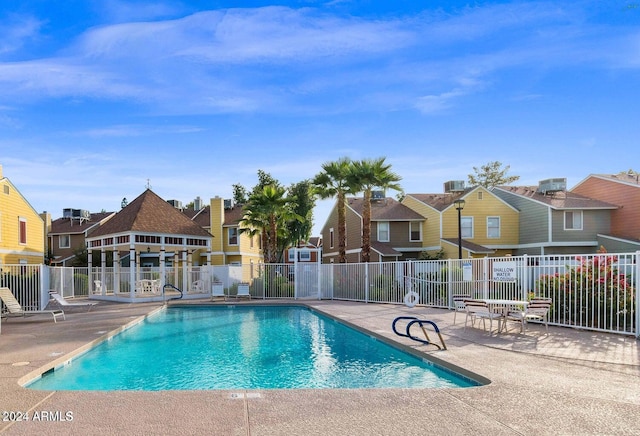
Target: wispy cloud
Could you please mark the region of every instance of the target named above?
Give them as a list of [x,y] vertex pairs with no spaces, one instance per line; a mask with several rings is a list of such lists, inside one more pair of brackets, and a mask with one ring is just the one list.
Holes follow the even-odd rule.
[[20,50],[26,42],[38,38],[43,22],[29,16],[20,16],[14,15],[4,24],[0,23],[0,55],[15,52]]

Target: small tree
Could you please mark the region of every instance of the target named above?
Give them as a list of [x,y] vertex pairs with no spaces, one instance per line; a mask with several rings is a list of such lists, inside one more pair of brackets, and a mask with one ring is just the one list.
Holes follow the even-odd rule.
[[519,180],[520,176],[507,176],[510,166],[508,165],[502,169],[502,163],[498,161],[493,161],[479,167],[473,167],[475,174],[468,174],[468,183],[472,186],[482,186],[486,188],[490,188],[496,186],[509,184],[518,180]]

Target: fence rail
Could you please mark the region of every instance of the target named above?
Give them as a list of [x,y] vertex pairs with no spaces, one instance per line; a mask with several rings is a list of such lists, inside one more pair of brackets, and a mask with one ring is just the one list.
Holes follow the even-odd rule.
[[251,297],[262,299],[327,299],[375,303],[403,304],[408,292],[416,292],[418,305],[453,309],[453,295],[466,295],[475,298],[529,299],[534,296],[551,297],[553,302],[549,322],[554,325],[640,336],[637,287],[640,274],[640,252],[632,253],[553,256],[529,256],[494,258],[376,263],[326,264],[299,262],[292,264],[255,264],[236,266],[204,266],[183,268],[139,268],[133,272],[127,268],[67,268],[26,265],[5,265],[1,267],[0,286],[7,286],[27,309],[42,309],[48,302],[48,289],[55,289],[66,297],[93,296],[108,289],[118,293],[135,295],[138,280],[152,280],[176,286],[192,297],[209,297],[213,284],[222,284],[226,296],[236,295],[239,282],[249,283]]

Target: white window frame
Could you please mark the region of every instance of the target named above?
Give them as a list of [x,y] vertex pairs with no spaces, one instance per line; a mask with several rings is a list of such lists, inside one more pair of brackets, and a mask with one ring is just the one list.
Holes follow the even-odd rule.
[[[377,224],[377,241],[380,242],[389,242],[390,240],[390,225],[389,221],[378,221]],[[384,239],[381,235],[381,228],[384,224],[386,227],[386,239]]]
[[[422,240],[422,223],[417,221],[410,221],[409,224],[409,241],[412,242],[421,242]],[[418,227],[418,239],[413,239],[412,236],[412,226],[414,226],[415,225],[419,226]]]
[[[70,248],[70,243],[71,237],[69,234],[66,234],[62,235],[58,235],[59,241],[58,245],[60,249],[66,248]],[[66,245],[63,245],[63,240],[65,240],[66,238]]]
[[[239,244],[239,234],[238,227],[229,227],[227,230],[228,241],[228,245],[231,246],[238,246]],[[235,234],[235,238],[236,242],[234,243],[231,242],[232,238],[232,232],[236,233]]]
[[299,250],[299,260],[302,262],[307,262],[311,261],[311,251],[307,249],[303,249]]
[[[487,238],[493,239],[497,239],[501,237],[501,217],[497,216],[488,216],[487,219]],[[493,220],[497,220],[497,227],[495,226],[491,226],[490,224]],[[491,233],[491,229],[497,229],[497,235],[492,235]]]
[[329,231],[329,238],[330,248],[334,248],[334,236],[335,238],[334,232],[334,228],[330,228]]
[[295,262],[295,249],[291,248],[288,251],[288,261],[291,262]]
[[577,231],[583,230],[584,217],[583,216],[583,211],[579,210],[565,210],[564,213],[564,230],[574,231],[579,230]]
[[[465,217],[461,217],[460,225],[461,227],[461,234],[462,238],[469,239],[474,239],[474,217],[467,216]],[[465,224],[469,222],[469,225]]]

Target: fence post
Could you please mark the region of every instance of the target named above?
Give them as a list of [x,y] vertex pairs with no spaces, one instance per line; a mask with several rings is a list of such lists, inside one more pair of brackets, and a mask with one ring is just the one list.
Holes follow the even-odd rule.
[[40,288],[40,305],[39,310],[44,310],[48,303],[49,299],[48,288],[49,290],[49,278],[47,274],[49,269],[43,264],[39,264]]
[[528,255],[524,254],[521,261],[523,262],[522,273],[522,277],[521,281],[522,285],[521,287],[523,295],[522,296],[524,300],[528,300],[529,290],[529,279],[528,275],[529,271],[528,263]]
[[364,263],[365,271],[364,283],[365,291],[365,302],[368,303],[369,301],[369,287],[370,289],[369,281],[369,263]]
[[640,304],[640,292],[638,292],[638,287],[640,283],[640,250],[635,252],[635,299],[635,337],[640,339],[640,310],[639,312]]

